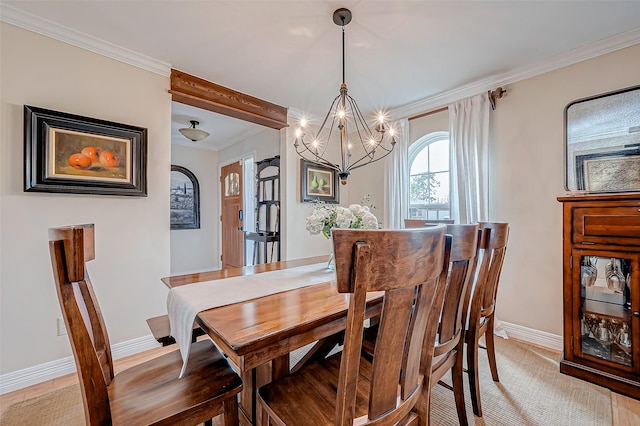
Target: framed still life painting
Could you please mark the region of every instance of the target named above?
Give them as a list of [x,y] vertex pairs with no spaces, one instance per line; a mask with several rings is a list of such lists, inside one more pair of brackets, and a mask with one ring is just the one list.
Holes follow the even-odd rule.
[[318,201],[323,201],[329,203],[339,203],[339,189],[338,185],[337,172],[330,168],[305,160],[301,160],[301,199],[303,202]]
[[24,191],[29,192],[51,192],[85,194],[147,196],[146,167],[147,129],[138,127],[24,105],[24,146],[25,150]]

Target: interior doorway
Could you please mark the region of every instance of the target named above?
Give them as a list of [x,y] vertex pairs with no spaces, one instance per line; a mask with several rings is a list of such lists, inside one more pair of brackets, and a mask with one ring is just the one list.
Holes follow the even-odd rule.
[[244,232],[243,225],[244,221],[243,178],[243,170],[242,161],[238,161],[221,167],[221,174],[220,178],[221,188],[221,235],[222,239],[221,252],[221,258],[222,268],[242,267],[244,264]]

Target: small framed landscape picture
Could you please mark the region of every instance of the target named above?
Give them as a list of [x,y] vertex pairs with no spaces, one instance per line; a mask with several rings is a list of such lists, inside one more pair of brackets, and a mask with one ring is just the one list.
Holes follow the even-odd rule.
[[171,169],[170,198],[170,229],[174,230],[183,229],[200,229],[199,185],[196,176],[189,170],[184,167],[172,164]]
[[133,126],[59,112],[25,105],[24,110],[25,118],[25,174],[24,191],[29,192],[54,192],[87,194],[147,196],[146,171],[146,155],[147,129]]
[[318,201],[323,201],[329,203],[339,203],[339,192],[337,175],[336,171],[328,167],[304,160],[301,160],[301,199],[303,202]]

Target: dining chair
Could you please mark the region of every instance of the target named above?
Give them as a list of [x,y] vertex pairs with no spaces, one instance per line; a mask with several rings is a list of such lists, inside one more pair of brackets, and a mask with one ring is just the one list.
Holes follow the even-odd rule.
[[177,379],[183,362],[177,350],[142,363],[115,374],[109,339],[101,311],[84,263],[95,259],[94,226],[90,224],[49,229],[49,246],[57,293],[73,351],[82,393],[86,425],[194,425],[204,422],[211,424],[211,418],[223,413],[225,426],[238,425],[238,411],[237,396],[242,388],[242,380],[230,367],[225,359],[208,339],[193,344],[186,373],[183,378]]
[[414,219],[404,219],[404,224],[406,229],[413,228],[418,228],[432,225],[437,224],[454,224],[454,220],[450,219],[436,219],[432,220]]
[[478,266],[468,308],[468,323],[465,338],[467,346],[467,369],[469,378],[470,392],[473,410],[475,415],[482,417],[478,371],[478,358],[479,340],[484,334],[488,359],[492,377],[495,382],[499,382],[495,352],[494,335],[495,307],[499,281],[506,251],[509,231],[509,224],[504,222],[480,222],[480,237],[478,243],[477,262]]
[[[447,234],[452,236],[450,260],[450,265],[442,311],[440,315],[431,370],[432,378],[431,384],[434,386],[439,383],[453,391],[460,426],[466,426],[467,422],[463,381],[466,312],[464,308],[464,302],[471,287],[471,283],[476,265],[476,255],[479,227],[476,223],[472,225],[447,225]],[[449,386],[440,381],[450,370],[453,387]]]
[[[343,351],[319,361],[308,364],[296,372],[260,388],[258,394],[262,425],[314,425],[418,425],[420,417],[414,408],[419,400],[426,395],[428,400],[421,405],[423,424],[428,406],[430,374],[424,374],[420,369],[423,340],[434,341],[437,325],[437,316],[441,310],[444,286],[440,278],[448,261],[447,239],[443,225],[437,227],[412,230],[383,230],[333,229],[333,238],[336,261],[336,288],[349,299]],[[363,328],[366,304],[366,293],[383,290],[384,294],[380,317],[379,332],[372,362],[361,356]],[[433,355],[433,344],[428,357]]]
[[[479,227],[476,223],[472,225],[447,225],[446,233],[452,237],[448,272],[446,276],[446,286],[443,304],[439,319],[432,364],[430,366],[424,365],[423,368],[431,368],[431,387],[439,383],[453,391],[457,413],[460,425],[467,425],[463,380],[464,348],[464,337],[466,322],[465,300],[468,300],[468,295],[476,265],[476,256]],[[377,339],[378,327],[375,325],[365,330],[363,345],[365,356],[373,356],[372,348]],[[440,380],[451,370],[453,387],[446,384]]]

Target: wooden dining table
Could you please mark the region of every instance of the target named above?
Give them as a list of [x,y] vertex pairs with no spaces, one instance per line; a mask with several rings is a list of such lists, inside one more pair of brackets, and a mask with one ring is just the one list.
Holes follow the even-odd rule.
[[[243,425],[255,425],[259,414],[256,402],[257,388],[301,368],[304,363],[323,357],[339,342],[341,333],[345,328],[350,295],[337,293],[334,274],[333,279],[320,283],[211,309],[199,312],[196,318],[197,323],[228,358],[238,368],[244,384],[240,399],[240,420]],[[256,274],[324,262],[328,260],[327,256],[316,257],[169,277],[161,279],[170,288],[202,282]],[[368,297],[366,318],[378,316],[381,310],[382,293],[371,293]],[[290,369],[290,352],[313,343],[316,343],[297,364]]]

